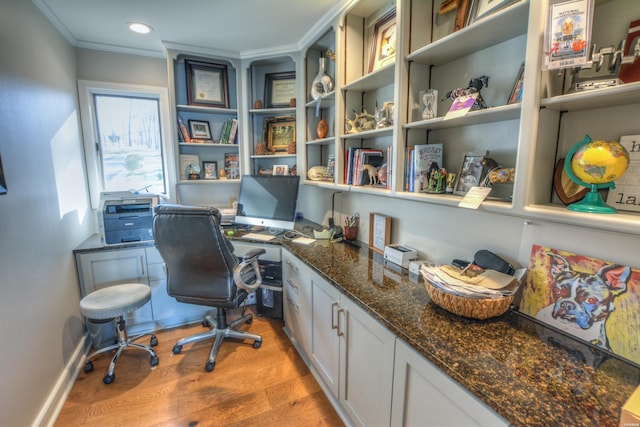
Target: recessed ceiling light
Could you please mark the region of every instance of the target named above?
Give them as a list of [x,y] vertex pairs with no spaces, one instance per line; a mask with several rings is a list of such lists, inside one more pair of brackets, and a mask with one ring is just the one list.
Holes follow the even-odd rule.
[[130,29],[131,30],[137,33],[144,34],[151,33],[152,29],[149,25],[137,22],[132,22],[128,24]]

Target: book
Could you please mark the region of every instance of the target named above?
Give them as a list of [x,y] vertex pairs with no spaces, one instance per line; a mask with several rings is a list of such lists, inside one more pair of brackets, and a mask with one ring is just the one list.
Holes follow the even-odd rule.
[[237,143],[236,138],[238,126],[238,120],[234,118],[235,119],[230,119],[231,121],[229,133],[226,143],[231,144],[235,144]]
[[227,144],[228,142],[229,134],[231,127],[231,123],[230,119],[225,121],[222,127],[219,141],[221,145],[222,144]]
[[427,192],[429,173],[430,169],[435,168],[442,169],[443,161],[443,143],[436,143],[434,144],[419,144],[414,146],[414,168],[413,172],[414,184],[413,182],[414,192]]
[[[632,55],[633,52],[640,49],[640,20],[635,20],[630,23],[623,51],[624,56]],[[627,83],[640,80],[640,61],[636,60],[633,63],[621,65],[619,77],[624,83]]]
[[177,116],[177,117],[179,128],[179,135],[182,134],[182,139],[183,137],[184,142],[191,142],[190,134],[189,133],[184,121],[180,115]]
[[240,179],[240,170],[239,157],[238,153],[224,153],[224,168],[227,179]]

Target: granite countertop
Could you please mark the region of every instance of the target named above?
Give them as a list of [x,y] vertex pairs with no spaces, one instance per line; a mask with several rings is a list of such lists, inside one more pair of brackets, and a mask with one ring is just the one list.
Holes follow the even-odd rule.
[[321,240],[305,246],[284,240],[283,245],[361,306],[443,371],[515,426],[618,426],[622,406],[640,383],[640,368],[545,327],[512,309],[500,317],[481,321],[456,316],[435,305],[428,295],[421,277],[407,274],[406,270],[385,267],[383,257],[369,250],[366,243],[360,242],[360,249],[343,244]]

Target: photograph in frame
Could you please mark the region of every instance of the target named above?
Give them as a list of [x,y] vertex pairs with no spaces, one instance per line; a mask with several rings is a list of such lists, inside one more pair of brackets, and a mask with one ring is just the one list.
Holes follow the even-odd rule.
[[522,98],[523,90],[524,65],[524,62],[522,62],[512,89],[508,99],[507,104],[512,104],[520,102]]
[[470,18],[470,23],[475,22],[505,8],[510,5],[517,2],[519,0],[474,0],[469,13]]
[[463,196],[473,187],[480,185],[484,168],[484,162],[487,152],[466,152],[463,157],[462,163],[460,167],[454,189],[454,194]]
[[396,51],[396,12],[394,8],[378,20],[374,27],[371,47],[369,69],[369,73],[377,70],[395,61]]
[[285,116],[280,117],[270,117],[264,119],[263,132],[263,141],[266,145],[269,152],[286,152],[290,143],[296,141],[296,121],[295,117]]
[[265,96],[266,108],[282,108],[289,107],[291,100],[296,98],[296,81],[295,72],[283,72],[281,73],[273,73],[265,75]]
[[7,192],[7,187],[3,168],[2,164],[1,155],[0,157],[0,195],[6,194]]
[[224,108],[229,108],[228,79],[227,66],[222,64],[217,64],[185,59],[185,63],[187,84],[187,96],[189,105],[200,106]]
[[211,139],[211,133],[209,123],[205,121],[188,120],[190,133],[190,138],[201,139]]
[[289,169],[288,165],[274,165],[272,169],[272,175],[277,176],[285,176],[289,174]]
[[215,180],[219,179],[218,166],[217,161],[202,161],[202,170],[203,178],[209,180]]
[[544,43],[543,47],[544,53],[543,70],[570,68],[586,64],[589,60],[589,54],[591,42],[592,21],[594,4],[594,0],[550,0],[546,28],[544,34]]

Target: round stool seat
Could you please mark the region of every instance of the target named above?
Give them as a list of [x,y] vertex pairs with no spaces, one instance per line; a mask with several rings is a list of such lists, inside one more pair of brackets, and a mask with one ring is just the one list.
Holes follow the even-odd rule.
[[80,309],[84,316],[91,319],[109,319],[124,315],[141,307],[149,301],[151,297],[151,291],[149,286],[137,283],[115,285],[97,290],[84,297],[80,302]]

